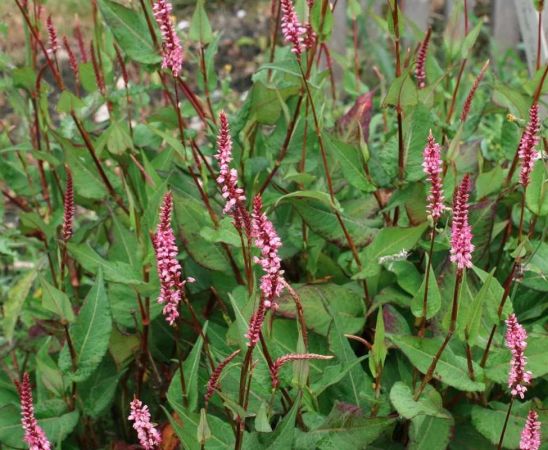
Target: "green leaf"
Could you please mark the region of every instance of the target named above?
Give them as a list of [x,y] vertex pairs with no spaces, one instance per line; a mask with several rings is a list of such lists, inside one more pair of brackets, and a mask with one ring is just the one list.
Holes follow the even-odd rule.
[[[436,315],[441,306],[441,296],[437,281],[436,280],[436,275],[431,265],[430,267],[430,273],[428,279],[428,294],[426,312],[426,319],[430,319]],[[416,317],[422,317],[423,309],[424,296],[426,285],[426,276],[424,276],[421,286],[412,300],[410,305],[412,313]],[[425,255],[426,261],[428,260],[428,255]]]
[[74,314],[70,300],[66,294],[53,286],[41,277],[40,282],[43,296],[42,299],[42,306],[46,309],[54,313],[61,318],[62,322],[73,322],[74,318]]
[[293,198],[304,199],[311,199],[316,200],[320,202],[326,206],[332,209],[340,210],[340,206],[338,203],[334,205],[332,204],[330,196],[328,193],[319,191],[299,190],[298,191],[292,192],[279,197],[275,204],[276,207],[285,200]]
[[495,269],[493,269],[489,274],[488,278],[484,281],[482,286],[474,298],[473,302],[468,309],[468,314],[465,321],[466,325],[464,331],[464,335],[467,342],[471,345],[476,345],[480,331],[484,304],[487,299],[494,300],[490,294],[491,290],[491,283],[493,280],[493,276]]
[[84,102],[69,91],[65,89],[61,94],[58,101],[57,106],[57,111],[60,113],[64,113],[69,114],[85,106]]
[[[179,423],[164,407],[164,410],[183,447],[187,450],[201,450],[201,446],[197,439],[200,422],[200,414],[196,413],[192,413],[183,408],[180,403],[171,404],[180,419]],[[213,415],[207,415],[207,421],[211,432],[211,436],[207,443],[206,449],[210,450],[232,450],[234,447],[234,434],[228,422],[224,421]]]
[[192,18],[190,25],[189,34],[189,38],[202,44],[206,44],[210,43],[213,39],[213,35],[210,23],[208,19],[207,14],[204,7],[204,0],[198,0]]
[[411,421],[411,427],[409,435],[410,439],[408,450],[446,450],[451,439],[452,435],[452,430],[454,422],[453,419],[441,418],[425,415],[414,417]]
[[420,180],[424,178],[424,173],[422,165],[423,161],[423,151],[426,144],[430,129],[433,127],[434,118],[431,109],[424,105],[418,104],[413,110],[410,119],[405,122],[409,125],[405,127],[404,134],[404,144],[405,148],[406,172],[405,176],[406,180],[412,182]]
[[483,21],[479,20],[477,24],[466,36],[464,40],[460,49],[461,53],[461,58],[467,58],[470,51],[476,42],[482,27]]
[[204,226],[212,226],[212,223],[204,209],[203,204],[188,195],[184,194],[175,193],[174,198],[175,211],[178,223],[182,229],[181,235],[185,248],[197,264],[212,270],[228,272],[231,270],[226,257],[219,246],[206,241],[200,234]]
[[198,442],[205,447],[205,443],[211,438],[211,431],[208,424],[206,412],[204,408],[201,408],[200,413],[200,421],[198,426],[197,437]]
[[127,8],[111,0],[100,0],[99,5],[102,14],[110,30],[123,51],[133,60],[145,64],[154,64],[161,61],[160,53],[155,48],[143,14],[139,11]]
[[[316,233],[327,240],[343,247],[347,247],[348,244],[337,218],[335,214],[331,208],[316,200],[307,200],[295,198],[291,200],[291,204],[309,227]],[[356,246],[363,246],[372,239],[374,231],[368,225],[366,220],[360,219],[343,214],[341,214],[343,220]]]
[[400,415],[407,419],[412,419],[418,416],[428,416],[447,419],[451,417],[450,413],[443,408],[443,404],[441,396],[434,388],[428,385],[416,402],[414,399],[414,395],[410,387],[398,380],[392,387],[390,391],[390,400]]
[[2,324],[3,330],[3,334],[8,341],[11,341],[13,337],[15,328],[17,322],[24,303],[29,293],[37,274],[37,270],[31,270],[18,279],[16,283],[10,288],[7,294],[7,298],[3,306],[3,319]]
[[544,216],[548,215],[548,180],[546,177],[546,168],[542,159],[538,159],[531,174],[530,183],[527,188],[526,193],[526,205],[532,212],[538,216]]
[[272,432],[272,430],[268,417],[267,407],[268,409],[267,403],[263,401],[260,406],[255,418],[255,429],[259,432],[268,433]]
[[291,409],[278,425],[273,433],[274,439],[268,447],[269,450],[286,450],[293,447],[293,443],[295,434],[295,420],[300,407],[301,399],[301,394],[299,393],[293,402],[293,405]]
[[337,449],[341,450],[362,449],[366,448],[391,426],[395,423],[395,419],[383,417],[376,418],[358,417],[351,415],[341,414],[335,405],[334,410],[321,425],[307,432],[299,431],[294,448],[303,449],[311,449],[330,450]]
[[115,121],[113,121],[107,130],[107,147],[110,153],[114,155],[122,155],[128,150],[132,149],[133,145],[131,137],[128,130],[127,126],[121,124]]
[[381,305],[378,311],[373,345],[370,353],[369,366],[372,373],[375,377],[379,376],[382,371],[387,354],[387,349],[385,341],[385,333],[383,315],[383,309]]
[[20,87],[25,89],[31,92],[35,91],[36,87],[36,74],[32,67],[25,66],[25,67],[16,68],[12,71],[11,76],[15,87]]
[[73,381],[78,382],[86,380],[100,364],[108,348],[112,325],[109,303],[104,286],[102,270],[99,269],[96,281],[86,297],[83,305],[75,321],[68,330],[70,334],[76,355],[76,371],[72,371],[72,363],[68,347],[65,343],[59,357],[59,366]]
[[425,223],[416,227],[405,228],[395,227],[385,228],[381,229],[372,242],[363,253],[362,262],[365,268],[354,277],[360,279],[370,276],[374,276],[380,272],[380,263],[379,259],[384,256],[400,254],[402,252],[407,252],[414,247],[428,226],[429,224]]
[[476,180],[476,195],[478,199],[481,199],[492,193],[497,192],[501,189],[504,177],[502,168],[498,165],[490,171],[479,174]]
[[335,162],[340,164],[345,179],[353,186],[364,192],[371,192],[375,191],[375,187],[368,181],[365,175],[363,155],[358,147],[330,138],[328,134],[322,133],[323,138],[326,144],[328,150],[333,156]]
[[[334,319],[325,307],[325,303],[337,298],[337,302],[331,302],[330,307],[338,317],[342,319],[343,333],[355,333],[362,329],[365,321],[363,300],[359,292],[337,284],[311,284],[294,288],[301,300],[305,321],[307,328],[326,337]],[[278,313],[296,320],[296,304],[287,292],[280,297]]]
[[100,269],[104,272],[106,280],[119,283],[138,286],[144,283],[138,271],[128,264],[120,261],[108,261],[103,258],[96,252],[92,249],[88,243],[82,244],[67,243],[67,247],[70,255],[88,271],[93,273]]
[[[433,377],[448,385],[456,388],[462,391],[471,392],[478,391],[482,392],[485,388],[485,384],[481,382],[471,380],[468,375],[466,358],[453,353],[450,347],[447,347],[438,362],[434,372]],[[421,338],[410,336],[404,336],[388,335],[389,339],[407,356],[415,367],[423,374],[427,371],[442,342],[443,338]],[[483,375],[483,371],[478,365],[474,363],[474,369],[477,379],[482,379]]]
[[402,75],[393,81],[383,102],[383,107],[390,106],[410,106],[418,104],[418,95],[415,83],[407,72]]
[[[205,335],[207,331],[207,322],[203,325],[202,334],[198,338],[192,348],[191,352],[183,363],[184,376],[186,384],[188,403],[188,410],[193,411],[197,410],[199,392],[198,385],[198,372],[203,344],[203,339],[202,335]],[[172,379],[167,395],[168,400],[173,407],[176,404],[183,405],[183,395],[180,378],[180,371],[177,370]]]
[[81,403],[83,412],[88,416],[95,419],[100,417],[112,402],[120,379],[124,374],[125,370],[118,370],[112,358],[107,355],[102,361],[98,368],[94,371],[92,375],[84,381],[78,384],[78,396]]

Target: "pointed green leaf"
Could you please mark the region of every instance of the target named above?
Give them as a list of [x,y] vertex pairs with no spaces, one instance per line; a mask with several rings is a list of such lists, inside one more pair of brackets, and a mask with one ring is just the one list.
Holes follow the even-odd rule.
[[46,309],[54,313],[61,318],[63,322],[74,322],[74,314],[70,300],[66,294],[49,283],[41,276],[40,281],[43,296],[42,299],[42,306]]
[[15,327],[23,305],[29,293],[37,274],[37,270],[31,270],[18,279],[16,283],[9,289],[6,300],[3,306],[3,319],[2,323],[3,333],[6,339],[10,340],[13,338]]
[[75,321],[68,330],[71,337],[76,355],[76,371],[72,370],[71,358],[67,344],[62,349],[59,359],[59,368],[77,383],[86,380],[100,364],[108,348],[112,326],[112,322],[109,303],[105,289],[102,270],[99,270],[95,283],[89,292]]
[[[441,294],[436,280],[436,276],[432,267],[430,265],[430,273],[428,283],[428,291],[426,313],[426,318],[430,319],[436,315],[441,306]],[[426,285],[426,276],[425,276],[420,288],[410,303],[412,313],[416,317],[422,317],[423,309],[424,296]],[[428,259],[427,254],[425,259]]]
[[209,44],[213,39],[213,35],[210,23],[208,19],[207,14],[204,7],[204,0],[198,0],[192,18],[189,31],[189,37],[193,40],[201,43],[202,44]]

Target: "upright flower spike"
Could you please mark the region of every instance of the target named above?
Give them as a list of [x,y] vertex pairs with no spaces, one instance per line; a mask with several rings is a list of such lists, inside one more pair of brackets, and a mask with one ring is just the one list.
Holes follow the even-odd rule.
[[49,40],[49,46],[48,50],[47,50],[50,55],[55,55],[59,49],[59,47],[57,33],[56,29],[53,23],[51,15],[49,15],[47,19],[47,29]]
[[79,69],[78,62],[68,40],[67,36],[63,36],[63,44],[68,54],[69,58],[69,64],[73,73],[76,83],[79,83]]
[[521,434],[520,446],[520,450],[539,450],[541,443],[541,423],[538,419],[538,413],[532,409],[528,414],[527,420]]
[[275,360],[271,367],[269,367],[269,371],[271,376],[272,386],[275,390],[279,385],[279,372],[282,366],[288,362],[292,361],[307,360],[315,359],[316,360],[328,360],[333,358],[333,356],[323,355],[308,353],[302,354],[288,354],[281,357]]
[[431,184],[430,192],[427,198],[428,202],[428,211],[435,222],[439,219],[445,207],[443,203],[444,199],[440,174],[442,171],[441,150],[441,146],[437,144],[430,129],[430,131],[427,142],[423,155],[423,168]]
[[253,314],[250,320],[247,333],[245,335],[247,341],[247,347],[254,347],[258,343],[260,339],[260,335],[265,316],[266,311],[265,304],[262,298],[257,309]]
[[511,314],[506,321],[507,329],[505,339],[506,347],[510,349],[512,354],[511,362],[508,380],[508,385],[513,396],[519,396],[522,400],[527,389],[526,385],[530,383],[532,376],[532,372],[524,370],[528,360],[524,354],[527,344],[527,334],[524,328],[518,322],[515,314]]
[[76,23],[73,30],[73,35],[76,39],[78,44],[79,52],[80,50],[80,57],[83,63],[87,63],[88,62],[88,58],[86,50],[86,45],[85,45],[81,29],[79,20],[77,19],[76,18]]
[[433,29],[429,28],[426,33],[425,37],[421,43],[418,52],[416,62],[415,74],[417,81],[419,89],[423,89],[426,85],[426,72],[425,68],[426,62],[426,58],[430,40],[432,30]]
[[469,207],[468,202],[471,185],[471,181],[469,175],[465,175],[455,195],[453,206],[453,215],[451,235],[451,243],[450,258],[452,262],[456,263],[459,270],[472,267],[471,255],[474,247],[471,241],[473,236],[471,232],[471,227],[468,221],[468,211]]
[[480,83],[482,80],[489,65],[490,61],[487,60],[480,71],[473,84],[472,88],[471,88],[463,106],[460,118],[461,122],[465,122],[466,119],[470,111],[473,98],[478,88]]
[[539,132],[540,128],[539,115],[539,108],[537,103],[534,103],[531,107],[529,113],[529,121],[521,138],[519,146],[518,155],[521,161],[520,182],[525,189],[528,185],[530,180],[530,175],[536,160],[540,158],[540,154],[536,151],[535,147],[539,141]]
[[51,445],[44,432],[38,424],[35,418],[31,386],[30,381],[29,374],[25,372],[24,374],[22,383],[16,385],[19,393],[21,406],[22,425],[24,432],[24,440],[28,445],[30,450],[51,450]]
[[73,233],[73,226],[75,210],[74,198],[73,183],[72,175],[70,170],[67,166],[66,173],[66,185],[64,199],[64,216],[62,230],[62,236],[64,241],[67,242],[71,237]]
[[299,21],[292,0],[281,0],[282,15],[281,26],[282,31],[285,41],[292,45],[292,52],[296,54],[299,58],[304,50],[304,36],[307,30]]
[[235,226],[238,230],[246,232],[247,236],[251,236],[251,223],[249,214],[245,207],[246,198],[243,189],[238,186],[238,174],[236,169],[229,167],[232,160],[232,142],[227,115],[222,110],[219,115],[220,127],[217,139],[217,153],[215,156],[219,164],[219,175],[216,180],[221,189],[223,197],[226,201],[224,209],[224,214],[232,214]]
[[192,278],[182,279],[182,270],[177,258],[178,250],[171,224],[171,218],[173,206],[173,198],[171,192],[167,192],[164,197],[162,206],[160,211],[158,228],[153,238],[153,243],[157,261],[157,269],[161,285],[158,303],[164,304],[163,313],[170,326],[174,324],[179,315],[178,307],[182,297],[185,283],[195,281]]
[[133,427],[137,432],[139,441],[142,447],[146,450],[150,450],[158,448],[161,442],[160,434],[153,424],[151,422],[151,418],[148,406],[143,404],[139,399],[135,398],[130,404],[130,413],[128,420],[133,421]]
[[281,260],[278,254],[278,251],[282,244],[275,230],[273,225],[262,210],[262,198],[258,194],[254,199],[253,203],[252,226],[252,234],[254,238],[255,245],[261,252],[261,257],[255,258],[255,262],[259,264],[265,273],[261,278],[260,288],[262,292],[261,296],[266,309],[277,308],[276,300],[283,289],[283,270],[281,270]]
[[153,12],[156,20],[160,28],[163,39],[162,48],[163,46],[163,57],[162,68],[167,68],[172,70],[174,77],[178,77],[181,71],[183,60],[183,52],[180,40],[177,34],[170,16],[172,10],[172,6],[170,2],[166,0],[157,0],[153,5]]
[[209,401],[219,386],[219,382],[223,369],[240,353],[239,349],[232,353],[221,362],[215,369],[212,373],[208,382],[204,398],[206,407],[207,407]]

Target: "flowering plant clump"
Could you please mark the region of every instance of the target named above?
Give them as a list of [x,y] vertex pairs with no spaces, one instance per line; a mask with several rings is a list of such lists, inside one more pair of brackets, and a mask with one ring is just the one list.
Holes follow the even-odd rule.
[[0,208],[3,218],[0,240],[0,449],[225,449],[372,449],[417,450],[544,449],[548,420],[548,320],[548,220],[547,111],[548,67],[543,59],[544,2],[534,1],[526,41],[501,53],[491,31],[500,27],[498,9],[456,0],[450,14],[409,1],[247,0],[238,1],[94,0],[90,2],[11,0],[0,5],[8,20],[1,33]]

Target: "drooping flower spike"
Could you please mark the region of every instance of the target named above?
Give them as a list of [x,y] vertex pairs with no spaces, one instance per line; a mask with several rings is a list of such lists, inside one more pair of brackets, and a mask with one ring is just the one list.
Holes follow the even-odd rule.
[[540,128],[539,115],[539,107],[537,103],[534,103],[531,107],[529,113],[529,121],[521,138],[519,146],[518,155],[521,161],[520,183],[525,189],[530,181],[530,175],[536,160],[541,157],[535,148],[539,141],[539,132]]
[[163,55],[162,68],[166,68],[170,69],[175,77],[178,77],[182,69],[183,57],[183,52],[180,40],[177,34],[170,16],[172,11],[172,6],[170,2],[166,0],[156,0],[153,5],[153,12],[156,20],[160,28],[163,40],[162,46],[163,50]]
[[279,372],[282,366],[288,362],[292,361],[307,360],[328,360],[333,358],[333,356],[326,355],[322,355],[310,353],[305,353],[303,354],[288,354],[281,357],[275,360],[271,367],[269,367],[269,371],[271,376],[272,386],[273,388],[277,388],[279,385]]
[[147,405],[144,405],[139,399],[135,398],[130,404],[130,413],[128,420],[133,421],[133,427],[137,432],[139,441],[142,447],[146,450],[152,450],[158,448],[161,442],[161,438],[160,434],[156,428],[151,422],[151,416]]
[[259,264],[265,273],[261,278],[260,288],[262,293],[261,296],[265,306],[268,309],[277,307],[276,300],[283,289],[283,271],[281,268],[281,260],[278,254],[279,249],[282,245],[281,241],[276,232],[272,223],[262,210],[262,199],[260,195],[256,195],[253,202],[252,225],[252,233],[255,245],[261,251],[261,256],[255,258],[255,262]]
[[430,40],[432,30],[433,29],[429,28],[423,40],[420,45],[417,56],[416,61],[415,75],[416,77],[419,89],[423,89],[426,85],[426,68],[425,70],[426,62],[426,58]]
[[430,192],[427,198],[428,202],[428,211],[435,222],[440,218],[442,213],[445,208],[444,203],[444,199],[441,179],[440,175],[442,171],[441,150],[441,146],[437,144],[430,129],[430,131],[427,142],[423,155],[423,168],[431,184]]
[[72,175],[70,170],[67,166],[66,171],[66,185],[64,199],[64,217],[62,229],[62,236],[64,241],[67,242],[71,237],[73,233],[73,226],[75,210],[74,198],[73,183]]
[[231,214],[234,219],[234,225],[240,231],[244,231],[249,237],[251,234],[251,220],[248,212],[245,206],[246,197],[243,189],[238,186],[238,173],[236,169],[229,167],[232,160],[232,140],[230,134],[228,119],[223,110],[219,115],[220,127],[217,139],[217,153],[215,157],[219,163],[219,175],[216,180],[221,189],[222,195],[226,202],[223,211],[226,214]]
[[171,192],[167,192],[164,197],[162,206],[160,212],[160,217],[158,227],[153,239],[153,244],[157,260],[157,269],[161,287],[157,303],[164,304],[163,313],[170,325],[173,325],[179,316],[178,307],[184,293],[184,287],[187,282],[194,282],[193,278],[182,279],[182,271],[181,266],[177,259],[178,251],[173,230],[171,226],[171,218],[173,206],[173,197]]
[[292,45],[292,52],[296,54],[299,58],[303,52],[305,47],[304,44],[304,37],[307,31],[305,27],[300,22],[297,16],[292,0],[281,0],[282,15],[281,26],[282,31],[285,41]]
[[471,88],[463,106],[460,118],[461,122],[465,122],[466,119],[470,111],[473,98],[486,72],[490,62],[491,61],[487,60],[480,71],[473,84],[472,88]]
[[24,433],[24,440],[28,445],[30,450],[51,450],[51,445],[42,429],[35,418],[31,386],[29,374],[25,372],[23,375],[23,382],[17,385],[20,398],[21,410],[21,420]]
[[451,234],[451,242],[450,257],[451,261],[457,264],[458,270],[472,267],[471,255],[474,249],[474,246],[471,241],[473,236],[471,230],[468,220],[468,211],[469,207],[468,202],[471,185],[471,180],[467,173],[464,177],[456,192],[453,205],[453,216]]
[[520,450],[539,450],[541,443],[541,423],[538,419],[538,413],[532,409],[528,414],[527,420],[521,434],[520,446]]
[[513,396],[518,396],[523,399],[528,385],[532,378],[532,373],[526,370],[527,358],[524,353],[527,346],[527,334],[524,328],[518,322],[515,314],[511,314],[506,321],[507,329],[505,339],[506,347],[511,350],[512,355],[508,380],[508,385]]
[[224,368],[240,353],[239,349],[232,353],[221,362],[215,369],[212,373],[208,382],[204,398],[206,407],[209,401],[219,386],[220,377]]

